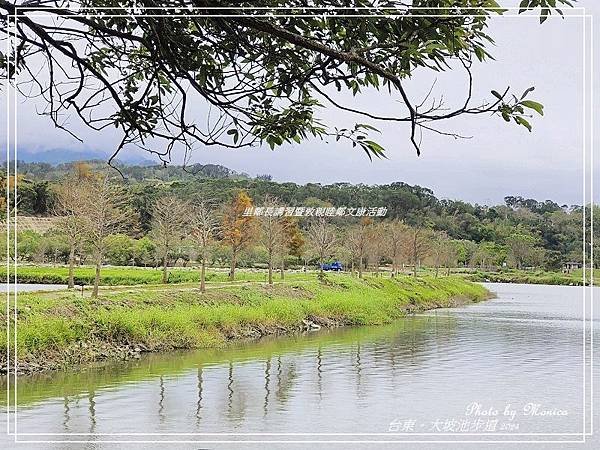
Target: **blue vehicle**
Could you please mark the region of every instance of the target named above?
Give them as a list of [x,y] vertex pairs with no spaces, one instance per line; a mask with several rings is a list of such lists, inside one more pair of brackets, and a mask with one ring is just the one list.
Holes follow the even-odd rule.
[[334,261],[336,262],[322,264],[321,266],[322,270],[327,271],[341,271],[343,270],[343,266],[341,262],[338,261]]

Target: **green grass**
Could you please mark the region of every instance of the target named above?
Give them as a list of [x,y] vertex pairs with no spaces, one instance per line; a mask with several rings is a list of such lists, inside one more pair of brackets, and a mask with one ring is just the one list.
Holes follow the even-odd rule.
[[[414,311],[455,305],[458,299],[470,302],[485,299],[488,293],[482,286],[454,277],[426,278],[370,278],[359,280],[346,275],[327,277],[327,283],[290,281],[269,287],[262,284],[232,286],[209,290],[204,294],[193,288],[164,290],[138,288],[102,294],[98,299],[84,298],[75,293],[36,293],[20,294],[18,298],[18,313],[17,354],[23,365],[38,364],[44,367],[54,367],[119,355],[118,349],[137,346],[150,351],[218,347],[233,339],[301,331],[305,319],[324,325],[371,325],[388,323]],[[6,318],[1,316],[0,347],[6,349]]]
[[[157,284],[162,282],[162,270],[153,268],[105,266],[101,271],[101,285],[110,286],[150,284]],[[34,266],[24,265],[17,268],[17,280],[21,283],[46,284],[68,284],[68,266]],[[199,282],[199,270],[190,268],[169,268],[168,283],[182,283]],[[74,278],[75,284],[93,285],[96,269],[91,266],[82,266],[74,268]],[[236,274],[235,281],[265,281],[266,272],[238,270]],[[228,282],[228,271],[208,270],[206,276],[207,282]],[[0,282],[6,282],[6,267],[0,267]],[[298,273],[291,273],[290,276],[295,279],[307,278],[306,274]],[[275,274],[276,280],[279,275]]]

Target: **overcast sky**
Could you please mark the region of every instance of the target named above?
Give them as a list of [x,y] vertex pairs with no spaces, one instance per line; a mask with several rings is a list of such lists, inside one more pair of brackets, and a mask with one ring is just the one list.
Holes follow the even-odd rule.
[[[497,117],[480,116],[460,117],[439,125],[441,129],[473,137],[469,139],[457,139],[431,134],[424,134],[421,157],[417,157],[409,142],[409,130],[403,125],[377,125],[382,132],[378,140],[386,146],[388,159],[370,162],[363,152],[345,143],[315,140],[271,150],[266,146],[247,150],[199,149],[192,158],[192,162],[221,164],[235,170],[253,175],[269,173],[276,181],[313,182],[329,183],[345,181],[355,183],[380,184],[400,181],[432,188],[437,196],[487,204],[501,203],[504,196],[513,195],[554,200],[561,204],[581,204],[582,148],[583,18],[551,18],[542,26],[536,17],[500,17],[491,19],[489,33],[497,40],[492,52],[496,60],[474,66],[474,103],[491,98],[490,89],[501,91],[510,85],[518,94],[530,86],[537,87],[531,98],[544,103],[546,116],[533,118],[533,133],[513,124],[507,124]],[[33,105],[21,104],[18,109],[19,148],[38,151],[58,148],[111,150],[119,139],[118,135],[100,135],[87,131],[81,133],[85,140],[83,145],[51,126],[45,118],[37,117]],[[449,104],[458,104],[465,93],[464,74],[457,72],[437,75],[435,95],[443,94]],[[347,103],[366,108],[376,113],[390,113],[398,106],[385,95],[372,93],[359,99],[348,98]],[[435,79],[428,73],[417,73],[408,86],[415,103]],[[350,124],[351,118],[332,110],[324,110],[319,116],[330,123]],[[582,0],[577,5],[586,7],[596,17],[600,16],[598,1]],[[5,135],[5,120],[0,120],[0,134]],[[595,45],[597,53],[600,32],[596,32]],[[501,2],[503,6],[515,2]]]

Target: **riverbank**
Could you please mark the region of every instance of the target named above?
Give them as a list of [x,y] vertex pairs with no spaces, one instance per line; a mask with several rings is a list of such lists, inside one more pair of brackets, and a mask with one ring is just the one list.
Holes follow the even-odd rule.
[[[324,281],[286,281],[272,286],[256,283],[215,286],[202,295],[195,286],[173,286],[168,289],[147,287],[101,291],[100,298],[92,299],[73,292],[24,293],[19,295],[17,337],[18,372],[25,373],[64,368],[106,359],[136,359],[142,352],[221,347],[234,340],[256,338],[267,335],[289,334],[326,327],[384,324],[412,313],[430,309],[455,306],[490,298],[490,293],[481,286],[456,277],[422,278],[401,277],[394,279],[369,277],[361,280],[345,275],[329,275]],[[6,303],[0,315],[0,347],[6,349]],[[2,371],[7,372],[7,355],[5,349],[0,358]],[[9,343],[12,355],[14,345],[12,335]]]
[[[512,270],[504,270],[495,272],[478,270],[474,272],[466,272],[461,275],[466,279],[475,282],[507,283],[530,284],[556,285],[573,286],[583,286],[583,274],[581,270],[574,271],[571,273],[567,273],[543,271],[534,271],[516,270]],[[586,276],[586,284],[589,284],[589,272]]]

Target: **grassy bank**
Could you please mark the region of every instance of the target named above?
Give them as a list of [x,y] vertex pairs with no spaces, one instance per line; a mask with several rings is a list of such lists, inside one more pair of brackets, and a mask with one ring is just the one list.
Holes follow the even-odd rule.
[[[505,270],[495,272],[483,271],[479,271],[461,274],[467,279],[471,281],[478,282],[518,283],[525,284],[567,285],[570,286],[579,286],[583,285],[582,271],[580,270],[568,273],[541,271]],[[586,279],[586,284],[590,281]]]
[[[419,278],[401,277],[397,279],[369,278],[361,281],[344,275],[329,276],[325,284],[317,281],[290,281],[270,287],[260,284],[218,287],[201,294],[196,288],[186,287],[163,290],[142,287],[103,293],[98,299],[82,297],[75,293],[50,293],[20,294],[18,298],[17,353],[21,372],[32,372],[111,358],[132,359],[144,351],[219,347],[234,339],[254,338],[266,335],[291,333],[326,326],[385,324],[412,312],[441,307],[449,307],[486,298],[489,294],[482,286],[457,278]],[[6,328],[0,330],[0,347],[6,349]],[[1,365],[6,368],[6,353],[3,351]],[[6,317],[1,317],[1,324],[5,327]]]

